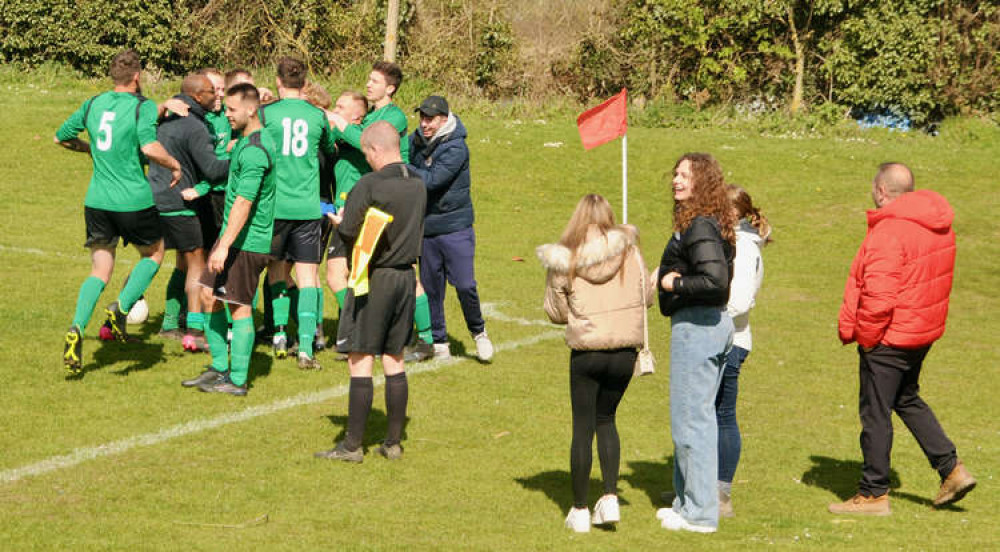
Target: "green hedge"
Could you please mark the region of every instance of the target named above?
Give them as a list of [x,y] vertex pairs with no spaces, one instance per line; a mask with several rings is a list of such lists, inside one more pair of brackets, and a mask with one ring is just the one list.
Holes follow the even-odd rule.
[[[398,57],[408,74],[430,79],[452,92],[491,98],[528,95],[536,99],[569,92],[584,100],[608,96],[627,86],[635,97],[662,105],[681,101],[699,109],[708,105],[732,105],[760,111],[836,109],[824,105],[868,109],[885,108],[910,116],[917,125],[952,114],[979,114],[1000,112],[1000,8],[995,1],[937,0],[604,0],[605,10],[592,14],[599,21],[577,31],[575,41],[558,60],[541,62],[520,53],[530,50],[529,37],[518,36],[511,16],[535,0],[402,0]],[[271,65],[277,56],[289,54],[305,58],[317,73],[337,73],[354,64],[380,58],[387,0],[291,0],[287,2],[232,0],[0,0],[0,59],[30,65],[57,61],[89,74],[102,75],[110,58],[124,47],[135,48],[148,64],[173,75],[206,65],[259,67]]]

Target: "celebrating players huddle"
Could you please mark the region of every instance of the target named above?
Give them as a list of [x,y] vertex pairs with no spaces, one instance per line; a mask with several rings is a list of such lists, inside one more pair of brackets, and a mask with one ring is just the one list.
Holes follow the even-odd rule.
[[[80,287],[74,318],[64,340],[63,363],[72,375],[83,374],[83,333],[112,274],[118,241],[134,244],[142,256],[118,296],[105,310],[108,338],[128,342],[127,317],[158,272],[168,248],[176,251],[176,264],[168,280],[160,337],[179,339],[185,352],[209,352],[213,361],[205,371],[181,384],[204,391],[246,396],[251,353],[257,338],[270,341],[275,359],[293,355],[302,370],[321,369],[314,353],[326,346],[322,324],[324,304],[319,268],[326,251],[326,279],[341,310],[337,348],[351,369],[352,424],[348,446],[326,457],[357,461],[355,444],[365,424],[354,395],[370,395],[372,359],[380,355],[393,388],[394,419],[405,420],[406,391],[403,361],[433,358],[432,335],[431,308],[414,275],[424,235],[426,167],[410,167],[406,116],[392,100],[402,81],[401,68],[387,61],[374,64],[364,95],[347,90],[334,101],[322,86],[308,81],[308,68],[300,59],[282,58],[277,65],[276,94],[255,85],[249,71],[204,69],[183,78],[180,93],[159,106],[141,95],[139,55],[128,49],[112,59],[110,72],[115,88],[88,100],[58,129],[54,141],[71,150],[91,154],[94,171],[85,200],[86,246],[91,250],[92,272]],[[493,348],[481,324],[470,324],[481,361],[491,360]],[[368,238],[370,214],[381,214],[388,223],[382,242]],[[391,428],[385,455],[399,457],[398,428]],[[252,313],[260,300],[264,301],[265,326],[255,329]],[[358,247],[366,267],[359,271],[350,260]],[[416,323],[417,345],[403,355]],[[445,335],[443,316],[435,322],[434,336]],[[482,319],[476,294],[473,314]],[[86,129],[91,143],[77,138]],[[352,193],[357,184],[364,198]]]

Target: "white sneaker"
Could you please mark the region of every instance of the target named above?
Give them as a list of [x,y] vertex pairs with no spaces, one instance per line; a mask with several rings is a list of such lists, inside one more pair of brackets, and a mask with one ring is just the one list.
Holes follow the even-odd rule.
[[494,347],[485,330],[473,337],[476,344],[477,354],[480,360],[484,362],[490,362],[494,355]]
[[448,343],[434,343],[433,348],[433,358],[437,360],[451,359],[450,344]]
[[617,496],[611,495],[600,498],[597,502],[592,517],[592,524],[597,525],[614,524],[620,522],[620,513],[619,504]]
[[565,526],[577,533],[584,533],[590,531],[590,515],[587,508],[578,509],[574,508],[571,508],[565,520]]
[[716,527],[697,525],[691,523],[686,520],[678,513],[671,508],[660,508],[656,514],[657,519],[661,519],[661,527],[673,531],[686,531],[700,533],[713,533],[717,531]]

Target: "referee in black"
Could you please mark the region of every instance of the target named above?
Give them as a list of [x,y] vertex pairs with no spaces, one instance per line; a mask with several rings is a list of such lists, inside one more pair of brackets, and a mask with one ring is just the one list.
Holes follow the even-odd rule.
[[372,375],[375,356],[381,356],[385,380],[385,399],[388,423],[387,434],[377,452],[389,459],[399,459],[403,453],[400,442],[406,415],[408,388],[403,359],[403,347],[410,341],[413,325],[416,280],[414,266],[420,254],[426,198],[425,187],[421,178],[407,169],[401,158],[398,132],[389,122],[379,121],[366,128],[361,137],[361,149],[373,171],[362,177],[348,196],[338,231],[350,252],[359,234],[368,208],[374,207],[392,216],[375,249],[369,264],[369,293],[356,297],[349,288],[338,330],[337,350],[347,354],[350,373],[348,424],[345,438],[330,450],[317,453],[317,457],[360,463],[363,459],[363,437],[374,394]]

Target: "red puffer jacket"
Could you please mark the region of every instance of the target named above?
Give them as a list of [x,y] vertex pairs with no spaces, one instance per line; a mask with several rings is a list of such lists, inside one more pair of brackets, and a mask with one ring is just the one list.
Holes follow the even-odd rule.
[[899,348],[916,348],[929,345],[943,334],[947,316],[956,250],[954,233],[951,228],[955,213],[945,198],[934,191],[918,190],[900,196],[885,207],[868,211],[868,232],[851,267],[839,316],[839,337],[844,344],[856,341],[862,346],[869,347],[881,344]]

